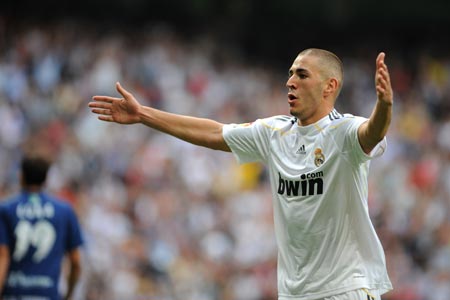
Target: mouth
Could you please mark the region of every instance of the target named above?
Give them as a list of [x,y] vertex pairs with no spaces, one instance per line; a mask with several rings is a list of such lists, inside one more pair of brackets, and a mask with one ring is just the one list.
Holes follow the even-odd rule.
[[290,93],[288,95],[288,99],[291,101],[297,100],[298,99],[294,94]]
[[288,95],[288,102],[291,107],[293,106],[298,99],[294,94],[290,93]]

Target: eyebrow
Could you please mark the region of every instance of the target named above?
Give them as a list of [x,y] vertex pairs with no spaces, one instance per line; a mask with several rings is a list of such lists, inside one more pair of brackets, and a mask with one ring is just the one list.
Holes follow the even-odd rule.
[[297,74],[300,73],[308,73],[310,72],[306,69],[302,68],[291,68],[288,73],[290,74],[288,75],[291,75],[295,73]]

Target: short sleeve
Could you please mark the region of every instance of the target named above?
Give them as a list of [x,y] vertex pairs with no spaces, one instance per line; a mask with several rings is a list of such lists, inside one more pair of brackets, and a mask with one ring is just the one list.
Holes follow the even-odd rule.
[[256,162],[254,161],[266,162],[269,150],[268,149],[269,140],[268,132],[263,120],[257,120],[253,123],[235,124],[228,124],[223,126],[223,136],[225,141],[232,151],[239,163]]
[[75,213],[71,207],[69,206],[67,219],[68,225],[68,229],[66,245],[66,251],[70,251],[82,245],[83,241],[82,237],[81,230],[78,220]]
[[361,146],[359,142],[358,133],[358,129],[363,123],[367,121],[367,118],[359,117],[351,118],[346,127],[345,135],[344,152],[349,153],[354,161],[358,163],[363,163],[373,158],[381,156],[385,151],[387,144],[386,137],[383,138],[374,148],[369,154],[365,153]]
[[7,233],[6,224],[6,220],[5,211],[3,206],[0,206],[0,245],[6,245],[8,244]]

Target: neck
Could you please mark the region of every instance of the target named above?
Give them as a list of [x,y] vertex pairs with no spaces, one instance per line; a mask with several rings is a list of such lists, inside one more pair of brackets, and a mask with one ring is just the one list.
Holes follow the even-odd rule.
[[298,121],[298,125],[301,126],[307,126],[313,124],[317,122],[323,118],[329,115],[334,109],[334,107],[331,107],[321,112],[309,117],[303,119],[298,116],[296,116]]
[[38,185],[24,185],[23,188],[24,191],[31,193],[38,193],[42,190],[42,186]]

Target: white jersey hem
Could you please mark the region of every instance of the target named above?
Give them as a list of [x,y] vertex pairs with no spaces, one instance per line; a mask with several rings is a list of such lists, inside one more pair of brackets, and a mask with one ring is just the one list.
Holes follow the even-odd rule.
[[359,284],[352,285],[324,292],[305,295],[292,295],[278,294],[278,300],[316,300],[345,293],[347,292],[364,288],[371,290],[378,290],[380,295],[392,290],[392,285],[389,283],[383,283],[379,284],[367,284],[363,285]]

